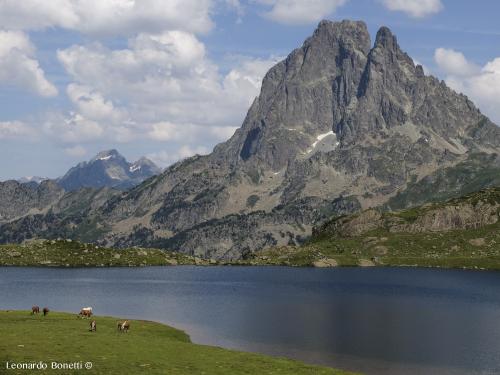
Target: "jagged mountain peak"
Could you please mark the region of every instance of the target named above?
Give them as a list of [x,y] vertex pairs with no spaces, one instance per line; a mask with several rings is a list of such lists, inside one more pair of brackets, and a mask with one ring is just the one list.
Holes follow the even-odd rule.
[[329,48],[336,47],[335,43],[341,43],[345,45],[349,45],[354,48],[364,52],[365,54],[368,53],[371,47],[370,35],[368,31],[366,23],[363,21],[344,20],[339,22],[335,22],[328,20],[321,20],[318,25],[312,36],[305,41],[304,45],[306,46],[314,43],[315,42]]
[[92,158],[90,162],[96,161],[99,160],[104,161],[114,159],[126,160],[125,159],[116,149],[111,149],[109,150],[105,150],[100,152],[93,158]]
[[375,48],[379,46],[393,50],[395,49],[399,49],[399,47],[396,36],[395,36],[389,28],[385,26],[381,26],[383,27],[380,27],[376,35],[375,42],[374,48],[375,46]]
[[148,158],[143,156],[144,157],[139,158],[138,160],[134,162],[134,164],[139,165],[154,165],[156,166],[153,161]]
[[[369,54],[369,63],[380,65],[380,69],[385,69],[385,70],[397,68],[398,63],[406,65],[406,70],[405,74],[413,76],[417,73],[415,64],[411,57],[400,48],[397,38],[388,27],[382,26],[377,32],[374,45]],[[422,74],[416,74],[424,77],[423,71]]]
[[130,163],[115,149],[100,152],[88,162],[83,162],[72,168],[62,177],[57,181],[63,188],[69,191],[76,190],[85,187],[99,188],[104,186],[126,189],[136,185],[148,178],[162,171],[149,159],[143,158],[134,163]]
[[[264,77],[260,95],[253,103],[242,126],[228,143],[215,149],[220,158],[230,156],[232,163],[278,171],[297,160],[312,157],[317,141],[333,131],[335,137],[328,137],[328,146],[323,151],[349,146],[382,138],[399,131],[407,134],[414,142],[420,138],[432,140],[434,148],[463,153],[469,136],[467,129],[481,121],[482,116],[464,95],[457,94],[433,77],[426,77],[422,68],[416,65],[409,55],[400,48],[396,36],[385,25],[378,30],[373,46],[365,23],[361,21],[321,21],[311,37],[306,40],[303,45],[290,53],[285,60],[275,65]],[[442,100],[448,98],[448,103]]]
[[161,173],[161,168],[158,167],[154,162],[149,159],[145,157],[142,157],[130,165],[129,170],[132,173],[146,175],[155,175]]
[[[287,58],[274,66],[264,77],[260,95],[253,103],[240,130],[236,132],[228,147],[223,147],[223,152],[231,154],[236,163],[257,164],[261,167],[278,171],[297,158],[311,156],[311,152],[319,138],[326,134],[337,131],[338,126],[359,90],[359,86],[371,48],[371,39],[365,23],[361,21],[347,21],[335,22],[321,21],[311,37],[306,40],[303,45],[290,53]],[[328,137],[331,141],[327,149],[332,149],[337,146],[334,138]]]

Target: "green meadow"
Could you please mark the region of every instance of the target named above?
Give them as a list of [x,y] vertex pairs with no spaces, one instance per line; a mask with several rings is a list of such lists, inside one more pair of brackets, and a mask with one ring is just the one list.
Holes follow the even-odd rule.
[[[89,332],[89,319],[78,318],[75,314],[51,312],[45,317],[41,314],[31,315],[29,311],[0,311],[0,374],[32,374],[40,371],[6,369],[6,364],[35,363],[41,361],[48,364],[48,369],[40,373],[69,374],[91,374],[122,375],[126,374],[213,375],[274,374],[307,375],[347,374],[349,373],[329,368],[310,365],[292,360],[230,350],[191,343],[188,335],[181,331],[162,324],[148,321],[131,320],[129,332],[124,333],[117,330],[118,318],[97,316],[93,317],[97,324],[97,332]],[[52,361],[59,363],[78,363],[83,369],[71,370],[50,370]],[[85,368],[86,362],[91,362],[93,367],[89,370]]]

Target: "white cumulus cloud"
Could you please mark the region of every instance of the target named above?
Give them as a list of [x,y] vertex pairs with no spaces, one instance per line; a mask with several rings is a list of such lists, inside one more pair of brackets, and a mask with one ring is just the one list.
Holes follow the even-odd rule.
[[150,124],[150,129],[147,134],[150,139],[157,141],[178,141],[189,142],[198,141],[208,136],[216,141],[220,141],[228,139],[233,135],[237,128],[238,127],[220,126],[203,126],[191,124],[177,124],[166,121],[161,122]]
[[420,18],[424,17],[440,12],[444,7],[440,0],[383,0],[383,4],[390,10],[395,11],[401,11],[407,14],[412,17],[416,18]]
[[204,45],[193,34],[182,31],[169,31],[158,34],[140,34],[128,40],[128,48],[112,50],[99,43],[85,45],[75,45],[58,52],[58,58],[74,82],[67,86],[67,93],[81,119],[98,123],[103,130],[101,136],[120,137],[121,141],[134,140],[138,135],[159,141],[207,140],[220,141],[226,139],[241,123],[252,101],[259,93],[262,78],[276,59],[260,59],[241,57],[234,59],[234,67],[226,74],[221,74],[216,64],[207,57]]
[[192,147],[188,145],[184,145],[172,151],[165,151],[165,150],[154,153],[147,154],[147,157],[158,165],[161,166],[167,166],[175,162],[197,154],[202,155],[208,154],[210,151],[208,147],[202,146],[198,146]]
[[316,22],[330,15],[340,6],[344,5],[349,0],[256,0],[258,3],[271,8],[263,14],[265,17],[277,22],[285,24],[308,24]]
[[213,0],[83,0],[52,0],[48,1],[32,0],[1,0],[0,5],[0,27],[15,30],[37,30],[55,27],[78,31],[85,34],[104,35],[133,35],[140,31],[153,32],[158,32],[170,29],[180,29],[198,33],[206,32],[212,28],[211,12],[214,5]]
[[103,120],[114,124],[126,121],[128,115],[126,110],[121,108],[116,108],[112,102],[104,98],[102,94],[94,90],[87,86],[72,83],[67,86],[67,94],[71,101],[76,107],[82,115],[91,120]]
[[19,121],[5,121],[0,123],[0,140],[6,139],[23,138],[31,137],[36,132],[31,127],[23,122]]
[[500,56],[488,62],[483,66],[477,65],[467,60],[465,56],[460,52],[450,49],[438,48],[435,53],[435,60],[439,68],[443,71],[446,76],[446,83],[455,90],[463,93],[469,96],[479,107],[482,111],[498,124],[500,124]]
[[49,97],[57,95],[57,90],[55,86],[47,80],[44,73],[35,57],[35,48],[25,33],[20,31],[0,31],[0,84],[12,85],[29,91],[44,97]]
[[435,49],[434,58],[439,67],[445,71],[448,74],[459,76],[470,76],[480,72],[480,67],[468,61],[462,53],[451,49],[440,48]]
[[85,118],[81,114],[72,112],[68,116],[58,113],[49,113],[42,126],[45,134],[64,143],[78,143],[88,141],[92,141],[100,139],[105,130],[103,128],[98,122]]

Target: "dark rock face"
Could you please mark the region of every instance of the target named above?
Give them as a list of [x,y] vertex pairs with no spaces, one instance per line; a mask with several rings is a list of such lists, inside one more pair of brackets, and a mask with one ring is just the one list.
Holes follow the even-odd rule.
[[[83,225],[74,218],[64,221],[37,219],[44,225],[44,233],[62,229],[108,245],[127,246],[133,245],[166,247],[187,253],[218,258],[238,258],[249,252],[270,245],[298,244],[310,235],[313,227],[332,217],[396,201],[401,207],[414,203],[405,194],[406,189],[414,189],[429,176],[441,176],[440,186],[461,185],[463,180],[443,171],[468,164],[478,177],[467,182],[467,188],[454,190],[457,195],[473,186],[479,189],[494,182],[491,178],[500,168],[494,161],[488,164],[471,162],[477,156],[493,161],[500,152],[500,129],[489,121],[464,95],[458,94],[433,77],[427,76],[398,45],[396,37],[385,27],[379,29],[373,47],[364,22],[345,21],[337,22],[322,21],[312,36],[265,75],[259,97],[254,100],[242,125],[228,141],[217,145],[211,155],[193,157],[171,166],[162,173],[123,193],[114,195],[96,208],[86,213],[84,219],[93,223]],[[16,235],[15,222],[1,227]],[[96,172],[91,179],[101,181],[107,177]],[[426,194],[425,200],[441,196],[437,193]],[[421,188],[428,193],[432,188]]]
[[244,142],[242,149],[240,153],[240,158],[243,160],[247,160],[258,151],[256,149],[256,144],[257,146],[259,140],[259,136],[261,132],[261,128],[257,127],[250,130],[247,135]]
[[161,172],[160,169],[150,160],[143,158],[134,163],[130,163],[121,155],[115,150],[101,152],[88,162],[83,162],[72,168],[62,177],[58,180],[58,184],[67,191],[73,191],[85,187],[101,188],[104,187],[112,187],[120,189],[126,189],[137,185],[146,179]]

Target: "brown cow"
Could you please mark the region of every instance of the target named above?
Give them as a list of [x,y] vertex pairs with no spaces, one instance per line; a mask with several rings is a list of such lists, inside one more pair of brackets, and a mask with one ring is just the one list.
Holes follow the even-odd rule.
[[34,305],[33,307],[32,305],[32,310],[31,315],[37,314],[41,311],[40,310],[39,306]]
[[122,323],[118,322],[118,329],[122,332],[128,332],[130,325],[129,321],[126,320]]
[[92,320],[91,324],[90,322],[90,327],[89,331],[92,332],[96,332],[96,321],[94,320]]
[[44,307],[42,311],[43,311],[43,315],[46,316],[49,312],[50,310],[46,307]]

